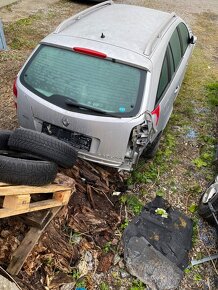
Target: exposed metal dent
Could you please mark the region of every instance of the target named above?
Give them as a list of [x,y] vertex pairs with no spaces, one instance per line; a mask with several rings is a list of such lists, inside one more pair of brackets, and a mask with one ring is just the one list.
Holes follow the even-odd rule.
[[143,113],[145,117],[145,121],[141,124],[137,126],[133,129],[130,141],[130,147],[132,148],[131,153],[131,155],[128,150],[126,156],[128,155],[132,161],[132,165],[136,165],[142,152],[145,148],[151,141],[153,136],[156,132],[156,128],[155,128],[152,116],[153,115],[149,112],[147,111]]

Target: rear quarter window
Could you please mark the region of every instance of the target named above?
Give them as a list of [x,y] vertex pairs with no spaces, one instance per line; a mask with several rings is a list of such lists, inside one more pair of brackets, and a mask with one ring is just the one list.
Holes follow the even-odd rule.
[[167,54],[166,54],[164,59],[161,72],[160,77],[158,88],[156,100],[156,104],[158,103],[160,99],[168,84],[169,80],[168,73],[168,69]]
[[175,67],[175,71],[178,66],[181,60],[182,56],[182,52],[180,42],[179,35],[177,30],[176,28],[172,35],[170,41],[170,46],[172,51]]
[[184,23],[180,23],[178,27],[181,41],[182,49],[182,54],[184,55],[185,52],[189,44],[189,32],[185,24]]

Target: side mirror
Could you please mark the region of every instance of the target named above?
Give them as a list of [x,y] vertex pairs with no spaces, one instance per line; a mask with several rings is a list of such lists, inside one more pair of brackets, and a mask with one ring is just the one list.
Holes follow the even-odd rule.
[[192,35],[189,40],[189,43],[194,44],[196,43],[197,39],[197,37],[193,35]]

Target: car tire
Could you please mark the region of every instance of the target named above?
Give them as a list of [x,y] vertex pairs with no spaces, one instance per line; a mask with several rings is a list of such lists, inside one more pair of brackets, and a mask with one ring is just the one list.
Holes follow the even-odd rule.
[[[211,182],[207,189],[207,190],[205,190],[201,197],[199,202],[198,211],[199,215],[203,217],[208,222],[213,225],[215,224],[215,220],[209,207],[208,203],[204,203],[203,200],[203,199],[208,189],[214,182],[215,181]],[[210,198],[210,203],[211,203],[216,213],[218,212],[218,193],[217,191],[211,199]]]
[[28,153],[37,155],[43,159],[49,160],[54,162],[60,166],[65,168],[69,168],[73,166],[77,159],[77,151],[71,146],[64,142],[46,134],[31,130],[22,128],[18,128],[11,135],[8,142],[9,146],[11,149]]
[[12,132],[13,131],[5,130],[1,130],[0,133],[0,150],[7,150],[9,148],[8,145],[8,141],[10,136]]
[[155,155],[158,149],[160,143],[161,135],[162,137],[162,132],[160,132],[151,144],[148,145],[143,151],[141,155],[143,157],[146,159],[150,159],[154,158]]
[[54,181],[57,173],[57,166],[54,162],[44,161],[23,159],[6,156],[0,155],[0,181],[11,184],[16,184],[29,185],[40,186],[48,184]]
[[37,160],[42,161],[42,157],[41,159],[39,156],[32,154],[24,152],[15,151],[8,149],[6,150],[0,150],[0,157],[1,155],[15,158],[24,159],[33,160]]

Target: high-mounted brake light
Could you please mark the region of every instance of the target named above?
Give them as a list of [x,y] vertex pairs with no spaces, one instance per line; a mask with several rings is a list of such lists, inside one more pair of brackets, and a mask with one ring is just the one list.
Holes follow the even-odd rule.
[[101,52],[100,52],[93,50],[85,48],[78,47],[74,47],[73,50],[74,51],[80,53],[89,55],[101,58],[106,58],[107,56],[107,55]]
[[160,105],[158,105],[152,112],[151,114],[154,115],[156,115],[156,124],[155,125],[157,126],[160,116]]
[[15,80],[14,79],[13,88],[13,93],[16,98],[17,96],[17,86],[16,81],[17,83],[17,76]]

